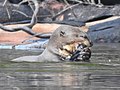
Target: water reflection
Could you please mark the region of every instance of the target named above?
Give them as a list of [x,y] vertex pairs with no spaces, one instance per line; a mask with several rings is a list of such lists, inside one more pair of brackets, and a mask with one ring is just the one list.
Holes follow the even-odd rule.
[[119,83],[120,85],[120,69],[116,68],[117,67],[103,66],[98,65],[96,69],[96,66],[85,65],[81,64],[77,65],[70,65],[66,63],[42,63],[44,64],[38,63],[16,63],[9,63],[9,64],[6,68],[4,67],[2,71],[1,69],[0,76],[0,90],[40,90],[98,90],[119,90],[120,88]]
[[[98,46],[94,46],[93,50],[93,54],[91,59],[92,63],[71,63],[73,62],[67,63],[24,63],[16,63],[10,62],[9,63],[8,58],[11,59],[20,55],[24,55],[25,53],[25,51],[14,51],[14,52],[10,50],[0,50],[0,52],[3,52],[0,55],[1,59],[0,57],[0,90],[120,90],[120,64],[119,66],[120,60],[120,50],[119,48],[115,46],[112,48],[108,46],[104,46],[100,47],[98,44]],[[26,51],[27,54],[39,54],[39,52],[30,52]],[[100,62],[105,63],[111,63],[109,64],[111,65],[101,65],[97,64]],[[117,62],[118,66],[116,66],[112,65],[112,64],[116,64]],[[109,62],[108,58],[109,59],[111,59],[111,62]],[[96,49],[97,47],[97,51]],[[112,53],[111,51],[112,49]]]

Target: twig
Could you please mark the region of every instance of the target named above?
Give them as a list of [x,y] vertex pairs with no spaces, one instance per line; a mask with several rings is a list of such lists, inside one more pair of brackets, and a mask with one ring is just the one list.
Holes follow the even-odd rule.
[[25,16],[26,17],[30,17],[28,15],[21,11],[17,10],[12,10],[13,12],[17,12]]
[[4,6],[7,12],[8,17],[10,20],[10,16],[11,17],[8,9],[6,4],[7,2],[7,0],[5,0],[3,4],[3,8]]
[[[70,8],[71,12],[74,16],[76,18],[78,18],[73,9],[74,8]],[[70,6],[70,5],[67,0],[64,0],[64,2],[68,5],[66,6]]]
[[8,17],[10,20],[11,16],[10,13],[6,5],[5,4],[5,8],[7,12]]
[[[33,12],[34,13],[35,12],[34,9],[30,1],[27,2],[30,4],[28,4]],[[35,19],[37,23],[37,16],[38,10],[39,12],[39,5],[36,6],[38,9],[36,12],[37,12],[35,15],[36,16],[33,16]],[[37,3],[38,5],[38,2]]]
[[37,36],[38,35],[42,38],[49,39],[52,34],[51,32],[49,33],[38,33],[34,35],[33,35],[27,39],[22,41],[22,43],[23,43],[32,38]]
[[34,14],[34,9],[30,1],[28,1],[28,4],[33,12]]
[[35,9],[30,23],[27,27],[31,28],[36,24],[37,20],[37,18],[36,17],[39,10],[39,5],[37,0],[26,0],[28,1],[32,1],[34,3]]
[[59,16],[67,11],[72,8],[79,5],[79,2],[78,4],[72,5],[64,9],[59,12],[54,16],[53,15],[52,20],[54,20]]
[[[33,2],[35,6],[35,10],[33,14],[32,19],[30,24],[26,26],[20,26],[12,28],[4,26],[5,25],[0,24],[0,28],[4,30],[4,31],[13,32],[20,31],[21,30],[29,34],[39,38],[49,38],[50,36],[51,35],[45,36],[43,36],[43,33],[36,34],[38,33],[33,32],[31,28],[32,28],[35,23],[36,25],[36,16],[38,12],[39,8],[39,6],[37,0],[29,0],[27,1],[32,1]],[[25,2],[27,0],[23,1]]]
[[50,33],[38,33],[34,35],[33,35],[29,38],[37,37],[35,36],[40,36],[42,38],[50,38],[50,37],[52,34],[52,32],[48,32]]
[[34,32],[33,32],[31,28],[35,25],[37,21],[36,16],[38,12],[39,8],[39,6],[37,0],[22,0],[25,2],[32,1],[34,3],[35,7],[34,13],[33,14],[32,19],[29,25],[24,26],[20,26],[12,28],[4,26],[5,25],[0,24],[0,28],[5,31],[12,32],[20,31],[21,30],[31,35],[35,35],[36,37],[43,38],[43,36],[42,35],[38,35]]
[[7,2],[7,0],[5,0],[3,4],[3,6],[5,6]]
[[[36,17],[39,10],[39,5],[37,0],[24,0],[22,1],[18,4],[19,6],[24,3],[27,2],[29,3],[30,1],[33,2],[33,3],[35,7],[35,9],[33,13],[32,18],[30,23],[27,27],[31,28],[36,24],[37,20],[37,18]],[[33,9],[32,7],[31,9]]]
[[[20,27],[10,28],[9,26],[9,28],[5,26],[4,27],[1,23],[0,25],[0,28],[4,30],[4,31],[13,32],[20,31],[21,30],[29,34],[39,38],[49,38],[50,36],[51,35],[47,36],[43,36],[44,33],[40,33],[38,34],[32,31],[33,30],[28,27]],[[19,29],[18,30],[18,28],[19,28]]]
[[68,5],[69,5],[68,1],[66,0],[63,1]]
[[[34,14],[34,10],[30,2],[30,0],[23,0],[18,4],[18,8],[17,9],[21,6],[20,5],[26,2],[30,3],[28,4],[31,8],[31,9],[33,12]],[[12,11],[17,12],[25,16],[26,17],[30,17],[28,15],[21,11],[17,10],[12,10]],[[37,19],[36,18],[36,20],[37,20]]]

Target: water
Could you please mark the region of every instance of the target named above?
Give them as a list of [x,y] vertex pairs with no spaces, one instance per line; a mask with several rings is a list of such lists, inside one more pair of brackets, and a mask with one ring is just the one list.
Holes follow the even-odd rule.
[[10,60],[16,57],[22,56],[25,55],[37,55],[41,53],[39,52],[33,51],[13,50],[5,50],[1,49],[0,52],[0,90],[120,90],[120,44],[95,44],[92,49],[92,52],[91,63],[70,62],[56,63],[18,63],[10,62]]

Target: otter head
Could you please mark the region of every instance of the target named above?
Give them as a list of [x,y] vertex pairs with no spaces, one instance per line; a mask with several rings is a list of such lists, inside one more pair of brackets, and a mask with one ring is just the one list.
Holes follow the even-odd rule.
[[[47,47],[49,51],[53,51],[52,53],[58,54],[60,56],[64,58],[68,57],[69,56],[75,51],[76,51],[77,47],[79,44],[83,45],[87,47],[91,47],[92,45],[91,41],[89,40],[86,33],[81,30],[77,27],[76,27],[65,25],[66,26],[61,26],[59,27],[55,30],[50,38],[49,43],[48,41],[48,45]],[[52,50],[53,49],[55,50]]]

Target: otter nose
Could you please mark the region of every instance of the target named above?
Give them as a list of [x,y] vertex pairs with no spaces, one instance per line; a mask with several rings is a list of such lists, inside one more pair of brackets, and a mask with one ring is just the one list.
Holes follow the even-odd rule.
[[93,46],[93,42],[86,36],[84,38],[88,40],[89,44],[89,47],[92,47]]
[[83,43],[84,45],[88,47],[92,47],[93,45],[92,41],[90,40],[89,39],[87,36],[82,37],[84,38]]
[[93,42],[91,40],[90,42],[90,47],[92,47],[93,46]]

